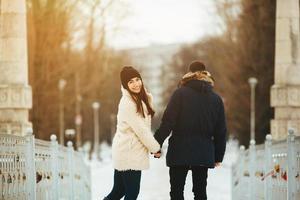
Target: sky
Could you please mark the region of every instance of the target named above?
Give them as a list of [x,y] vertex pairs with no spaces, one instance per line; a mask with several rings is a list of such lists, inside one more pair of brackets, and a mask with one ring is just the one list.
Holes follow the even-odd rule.
[[208,34],[212,34],[220,32],[220,20],[215,12],[214,1],[212,0],[122,0],[127,2],[130,7],[129,11],[130,15],[123,19],[120,25],[121,27],[119,31],[115,32],[109,32],[107,39],[109,45],[118,49],[141,47],[156,44],[189,43],[194,41]]

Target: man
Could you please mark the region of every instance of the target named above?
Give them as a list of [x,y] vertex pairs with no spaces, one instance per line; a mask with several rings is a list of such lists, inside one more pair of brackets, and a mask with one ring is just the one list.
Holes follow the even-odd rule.
[[[207,199],[206,191],[207,181],[207,176],[208,168],[213,168],[220,165],[223,159],[226,145],[226,126],[223,101],[220,96],[213,91],[214,80],[202,62],[195,61],[190,64],[188,73],[184,76],[180,82],[179,87],[173,94],[169,103],[164,113],[161,124],[154,137],[162,145],[165,139],[171,134],[169,140],[168,151],[166,157],[167,165],[169,168],[170,181],[171,189],[170,194],[171,200],[184,200],[184,188],[186,177],[188,170],[192,170],[193,190],[195,200],[203,200]],[[154,157],[160,157],[159,153]]]

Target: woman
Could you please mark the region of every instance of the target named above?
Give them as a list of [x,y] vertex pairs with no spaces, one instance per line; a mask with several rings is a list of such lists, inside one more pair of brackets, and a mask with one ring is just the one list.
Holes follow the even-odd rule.
[[141,176],[141,170],[149,169],[149,152],[156,153],[160,151],[160,145],[154,138],[151,131],[151,119],[155,113],[151,105],[152,101],[152,96],[145,91],[141,76],[137,70],[132,67],[124,67],[121,72],[120,75],[122,86],[122,97],[119,104],[117,118],[117,130],[113,140],[112,149],[113,164],[115,169],[114,174],[114,185],[111,193],[103,200],[118,200],[125,196],[124,200],[136,200],[139,193]]

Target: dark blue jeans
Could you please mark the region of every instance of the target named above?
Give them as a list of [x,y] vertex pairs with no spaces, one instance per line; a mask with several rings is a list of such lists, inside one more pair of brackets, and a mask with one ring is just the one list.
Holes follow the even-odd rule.
[[125,196],[124,200],[136,200],[138,196],[140,188],[141,172],[141,171],[132,170],[122,171],[115,170],[114,173],[114,185],[112,190],[110,193],[105,199],[110,200],[120,200],[125,194]]
[[170,196],[171,200],[184,200],[184,188],[187,174],[190,169],[192,172],[192,176],[193,188],[192,190],[194,194],[194,200],[206,200],[207,198],[206,190],[207,182],[207,177],[208,169],[207,167],[197,166],[175,166],[169,168],[170,182],[171,187]]

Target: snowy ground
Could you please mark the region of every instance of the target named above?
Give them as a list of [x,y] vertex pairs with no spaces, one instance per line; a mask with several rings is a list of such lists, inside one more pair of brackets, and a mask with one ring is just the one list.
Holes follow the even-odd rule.
[[[165,164],[165,156],[159,159],[151,158],[151,168],[142,172],[142,177],[140,193],[138,199],[143,200],[169,200],[169,189],[170,187],[169,182],[168,169]],[[209,200],[231,200],[231,164],[236,160],[237,154],[237,143],[230,143],[227,149],[222,167],[209,170],[207,192]],[[113,168],[109,154],[110,150],[109,147],[101,149],[105,149],[102,154],[104,158],[104,161],[91,163],[92,173],[92,194],[93,200],[102,200],[111,190],[113,183]],[[185,200],[193,200],[192,186],[191,173],[189,172],[186,182],[185,189]]]

